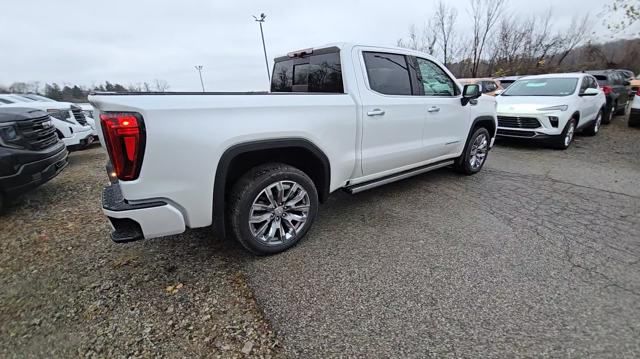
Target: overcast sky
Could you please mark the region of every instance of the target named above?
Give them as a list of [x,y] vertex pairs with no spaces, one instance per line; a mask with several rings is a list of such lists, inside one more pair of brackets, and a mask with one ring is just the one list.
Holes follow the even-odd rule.
[[[0,40],[0,84],[7,85],[15,81],[40,81],[89,85],[107,80],[127,84],[162,79],[168,81],[174,91],[201,90],[195,65],[202,65],[205,84],[207,91],[267,90],[267,79],[258,26],[252,19],[252,14],[267,13],[267,21],[264,26],[269,59],[293,50],[334,42],[348,41],[377,45],[395,45],[398,38],[405,37],[410,23],[422,24],[433,11],[436,0],[351,1],[347,0],[303,1],[246,1],[182,0],[178,1],[134,0],[89,1],[85,0],[22,0],[4,1],[0,9],[0,20],[3,30]],[[605,0],[508,0],[510,16],[525,16],[544,12],[552,6],[555,26],[568,27],[573,16],[589,12],[593,18],[594,28],[603,33],[601,21],[597,15],[602,12]],[[458,32],[468,31],[467,0],[452,1],[459,9]]]

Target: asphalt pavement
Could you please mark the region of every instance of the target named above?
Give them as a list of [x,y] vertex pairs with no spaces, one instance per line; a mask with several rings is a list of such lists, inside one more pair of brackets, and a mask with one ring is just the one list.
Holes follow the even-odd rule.
[[353,196],[339,191],[329,198],[307,238],[287,253],[265,258],[244,257],[244,267],[258,303],[281,338],[289,355],[297,357],[359,356],[366,357],[589,357],[633,358],[640,356],[640,155],[640,130],[628,129],[620,117],[594,138],[579,136],[569,150],[561,151],[508,141],[498,142],[481,174],[465,177],[444,169]]

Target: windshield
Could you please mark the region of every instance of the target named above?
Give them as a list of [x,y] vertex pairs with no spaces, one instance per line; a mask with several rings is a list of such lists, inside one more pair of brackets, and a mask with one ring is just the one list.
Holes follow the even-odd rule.
[[578,78],[536,78],[534,79],[525,79],[516,81],[503,92],[500,96],[567,96],[573,94],[577,88]]

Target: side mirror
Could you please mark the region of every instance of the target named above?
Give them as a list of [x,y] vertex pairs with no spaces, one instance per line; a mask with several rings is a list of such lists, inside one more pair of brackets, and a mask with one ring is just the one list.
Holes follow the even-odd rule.
[[479,98],[481,95],[480,86],[477,84],[468,84],[464,86],[462,96],[461,102],[463,106],[467,105],[470,101]]
[[580,93],[580,96],[596,96],[599,92],[599,90],[597,89],[591,88],[587,88],[584,92]]
[[504,89],[499,89],[494,92],[496,96],[497,96],[504,92]]

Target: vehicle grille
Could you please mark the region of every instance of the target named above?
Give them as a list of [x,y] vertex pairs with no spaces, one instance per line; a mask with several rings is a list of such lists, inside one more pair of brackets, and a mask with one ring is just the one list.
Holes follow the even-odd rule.
[[86,117],[81,109],[73,106],[71,110],[75,119],[80,125],[85,126],[87,125]]
[[533,131],[520,131],[512,130],[498,129],[497,134],[497,135],[501,136],[518,137],[522,137],[531,138],[536,136],[536,133]]
[[22,145],[32,150],[40,150],[45,149],[57,143],[59,139],[56,132],[56,129],[51,122],[49,116],[42,116],[31,120],[19,121],[16,123],[18,131],[23,138]]
[[533,129],[541,127],[541,125],[537,118],[525,117],[498,116],[498,127],[515,128],[520,128]]

